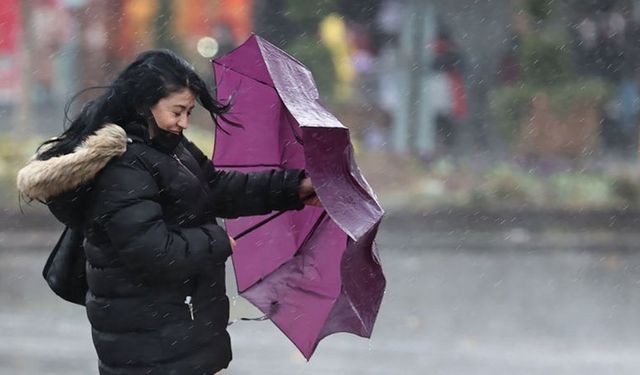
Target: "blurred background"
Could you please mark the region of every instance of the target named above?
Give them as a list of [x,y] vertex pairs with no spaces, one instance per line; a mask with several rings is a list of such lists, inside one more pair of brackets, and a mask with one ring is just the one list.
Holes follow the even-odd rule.
[[[325,339],[309,364],[270,323],[241,323],[230,327],[236,357],[225,374],[640,374],[640,181],[638,117],[640,106],[640,0],[319,0],[1,0],[0,5],[0,318],[0,374],[93,374],[98,372],[84,311],[53,296],[39,274],[61,229],[38,203],[19,201],[14,176],[43,140],[58,135],[63,130],[65,104],[82,88],[105,85],[140,52],[153,48],[169,48],[186,57],[209,82],[213,83],[210,59],[203,57],[197,43],[213,37],[218,58],[256,33],[293,55],[312,70],[324,103],[349,128],[358,163],[388,213],[377,241],[389,285],[371,341],[338,334]],[[210,155],[213,148],[213,129],[205,114],[196,111],[187,135]],[[233,297],[232,318],[258,313],[236,294],[229,268],[229,294]],[[69,107],[71,116],[90,95],[90,91]]]
[[[628,0],[500,0],[451,3],[437,0],[324,0],[307,4],[291,0],[116,0],[107,2],[84,0],[4,0],[0,6],[0,178],[4,198],[15,200],[13,173],[37,142],[61,133],[65,104],[80,89],[105,84],[141,51],[159,47],[172,49],[188,58],[211,83],[210,60],[198,54],[197,43],[204,38],[215,38],[219,57],[244,41],[252,33],[256,33],[292,54],[312,70],[325,103],[349,127],[364,170],[371,164],[368,176],[385,203],[395,206],[411,200],[410,208],[418,212],[435,207],[517,207],[583,209],[630,209],[638,206],[640,195],[637,172],[640,44],[640,2]],[[193,120],[195,128],[209,133],[190,135],[211,151],[211,125],[202,114]],[[72,105],[71,115],[91,93]]]

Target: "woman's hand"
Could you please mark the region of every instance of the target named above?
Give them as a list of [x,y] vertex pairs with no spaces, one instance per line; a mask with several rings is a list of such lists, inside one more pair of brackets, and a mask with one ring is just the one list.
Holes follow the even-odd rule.
[[300,183],[299,192],[299,197],[303,200],[306,205],[311,205],[321,207],[321,203],[318,197],[315,193],[315,190],[312,183],[311,178],[307,176],[302,179]]
[[236,251],[235,250],[235,248],[237,244],[233,237],[229,236],[229,239],[231,247],[232,252]]

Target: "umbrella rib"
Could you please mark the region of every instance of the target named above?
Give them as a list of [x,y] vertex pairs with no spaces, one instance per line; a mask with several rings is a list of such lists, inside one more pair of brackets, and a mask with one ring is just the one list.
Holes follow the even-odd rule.
[[[274,90],[280,99],[281,100],[280,94],[274,82],[273,85],[243,73],[227,65],[225,65],[215,60],[214,63],[225,69],[227,69],[237,74],[269,87]],[[288,124],[292,132],[295,139],[300,145],[305,145],[301,137],[297,135],[292,125]],[[269,70],[268,67],[267,65],[267,70]],[[286,108],[286,103],[285,106]]]
[[[294,138],[301,146],[304,146],[304,142],[302,138],[297,134],[293,125],[288,120],[287,123],[288,124]],[[286,106],[286,104],[285,103],[285,107],[287,111],[288,112],[293,116],[289,110]]]
[[284,169],[282,165],[278,164],[223,164],[225,165],[216,164],[217,169],[218,168],[227,168],[254,167],[276,167]]
[[234,240],[238,240],[251,232],[261,226],[271,221],[288,211],[282,211],[272,215],[265,219],[244,230],[233,238]]
[[[264,225],[288,211],[281,211],[275,214],[274,214],[246,229],[235,236],[233,240],[238,240],[251,232],[256,229]],[[312,231],[315,231],[320,222],[316,222],[312,230],[308,235],[303,242],[301,246],[304,245]],[[302,198],[302,201],[306,201],[316,195],[314,192]],[[321,219],[326,215],[326,211],[323,212],[319,219]]]
[[239,71],[227,65],[225,65],[219,62],[214,60],[214,64],[218,65],[222,68],[227,69],[235,73],[248,78],[262,84],[267,86],[275,90],[274,86],[270,84],[269,83],[255,78]]
[[300,252],[300,249],[302,249],[310,239],[313,234],[320,225],[327,214],[327,210],[323,210],[322,214],[320,215],[309,232],[308,231],[307,235],[299,247],[297,252],[296,253],[296,254]]

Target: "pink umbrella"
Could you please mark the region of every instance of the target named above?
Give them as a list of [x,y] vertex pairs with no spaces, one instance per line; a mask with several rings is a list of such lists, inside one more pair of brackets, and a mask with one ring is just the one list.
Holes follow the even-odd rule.
[[[348,129],[320,104],[317,90],[309,70],[296,60],[260,37],[251,36],[243,45],[213,62],[218,100],[225,102],[233,98],[231,111],[220,122],[224,130],[218,129],[213,161],[217,168],[238,170],[246,172],[268,169],[304,168],[312,179],[323,208],[308,206],[300,211],[289,211],[276,217],[246,234],[238,241],[233,260],[239,294],[254,304],[295,344],[308,360],[321,339],[335,332],[346,332],[369,338],[381,303],[385,285],[385,280],[373,241],[384,212],[376,200],[375,195],[355,164]],[[265,221],[265,216],[226,220],[226,226],[231,235],[236,236]],[[230,122],[243,126],[229,126]]]

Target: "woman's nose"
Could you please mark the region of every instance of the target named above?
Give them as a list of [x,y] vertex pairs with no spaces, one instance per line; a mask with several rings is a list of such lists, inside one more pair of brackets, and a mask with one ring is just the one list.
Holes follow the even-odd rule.
[[187,129],[188,127],[188,117],[186,116],[184,116],[180,118],[177,124],[181,129]]

